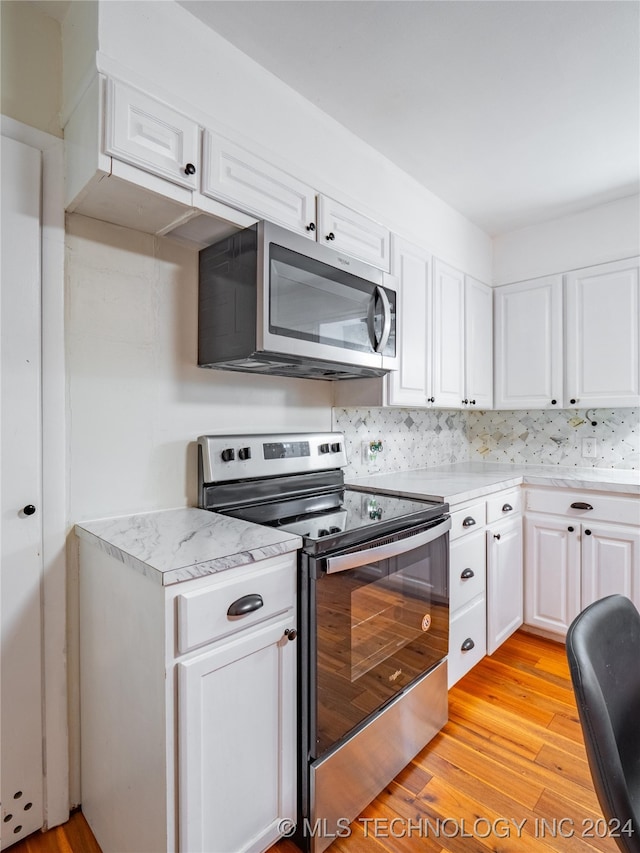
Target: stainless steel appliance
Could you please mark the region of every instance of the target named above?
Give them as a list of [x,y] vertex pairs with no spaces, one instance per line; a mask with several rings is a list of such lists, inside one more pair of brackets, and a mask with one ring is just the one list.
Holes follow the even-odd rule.
[[448,564],[450,519],[447,504],[406,499],[345,488],[343,468],[347,463],[342,433],[319,434],[204,436],[199,438],[199,504],[204,508],[298,533],[304,541],[299,560],[298,594],[299,810],[296,840],[300,846],[318,853],[333,842],[337,828],[345,828],[447,721],[447,663],[449,613]]
[[380,376],[397,367],[396,350],[396,288],[394,279],[381,271],[290,231],[266,222],[259,223],[201,251],[199,262],[199,309],[198,364],[203,367],[321,379],[339,379]]

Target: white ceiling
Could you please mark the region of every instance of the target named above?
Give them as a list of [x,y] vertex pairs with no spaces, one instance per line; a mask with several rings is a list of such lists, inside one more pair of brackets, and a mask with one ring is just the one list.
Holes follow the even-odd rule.
[[493,236],[639,192],[640,182],[640,4],[635,0],[178,0],[183,7],[372,146]]

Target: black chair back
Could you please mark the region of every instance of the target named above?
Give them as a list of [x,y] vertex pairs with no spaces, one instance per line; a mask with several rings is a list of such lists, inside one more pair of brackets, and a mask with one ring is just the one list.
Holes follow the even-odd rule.
[[594,602],[579,614],[570,626],[566,640],[567,656],[590,769],[596,793],[611,835],[624,853],[640,853],[640,615],[631,601],[622,595],[612,595]]

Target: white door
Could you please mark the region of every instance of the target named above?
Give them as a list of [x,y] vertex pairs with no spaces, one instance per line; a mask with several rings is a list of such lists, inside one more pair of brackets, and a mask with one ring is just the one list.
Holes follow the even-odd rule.
[[233,205],[245,212],[282,225],[316,241],[316,197],[315,190],[232,142],[206,130],[203,139],[203,174],[202,191],[204,195]]
[[582,608],[601,598],[617,593],[628,596],[640,610],[640,532],[634,527],[621,525],[593,524],[582,524]]
[[390,260],[390,233],[388,229],[357,212],[323,195],[318,195],[317,200],[317,241],[388,272]]
[[640,272],[638,258],[575,271],[566,276],[566,397],[569,404],[585,408],[596,406],[638,406],[640,402]]
[[433,387],[434,406],[441,408],[462,408],[464,392],[464,274],[435,258],[433,266]]
[[492,288],[466,275],[465,280],[465,398],[469,401],[468,405],[473,408],[484,409],[491,409],[493,405],[493,295]]
[[284,632],[294,626],[294,618],[285,618],[261,628],[249,629],[209,651],[178,665],[180,849],[192,853],[256,853],[266,849],[278,839],[282,822],[295,820],[295,659],[297,642],[289,642]]
[[41,175],[41,152],[4,136],[2,140],[1,318],[1,383],[0,466],[2,471],[0,500],[1,594],[1,668],[0,713],[2,821],[0,825],[2,849],[41,827],[43,823],[42,615],[41,382],[40,325],[41,236],[40,221]]
[[579,525],[571,520],[555,519],[551,517],[528,515],[525,522],[525,624],[530,625],[563,635],[581,608],[581,594]]
[[398,280],[398,310],[399,368],[388,375],[388,404],[396,406],[424,407],[430,403],[431,365],[431,303],[430,257],[427,252],[400,239],[393,238],[392,273]]
[[563,338],[562,309],[562,275],[556,275],[496,288],[494,296],[495,314],[494,343],[495,365],[494,405],[497,410],[562,408]]
[[491,655],[523,622],[523,552],[522,519],[518,517],[491,526],[487,533],[487,653]]

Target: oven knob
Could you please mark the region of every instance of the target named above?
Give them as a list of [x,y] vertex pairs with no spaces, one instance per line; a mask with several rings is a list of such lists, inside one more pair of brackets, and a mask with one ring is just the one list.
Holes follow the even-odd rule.
[[233,461],[235,458],[235,452],[233,448],[227,448],[221,451],[221,459],[225,462]]
[[319,446],[319,453],[321,454],[325,454],[330,452],[330,447],[328,443],[324,443]]
[[329,535],[329,530],[326,529],[326,528],[322,528],[318,530],[318,536],[321,537]]
[[341,532],[341,528],[337,526],[332,526],[329,528],[329,532],[333,534],[339,533]]
[[251,458],[251,447],[244,447],[239,449],[238,454],[239,460],[247,460]]
[[341,447],[340,443],[332,443],[331,446],[331,451],[335,453],[337,453],[341,451]]

